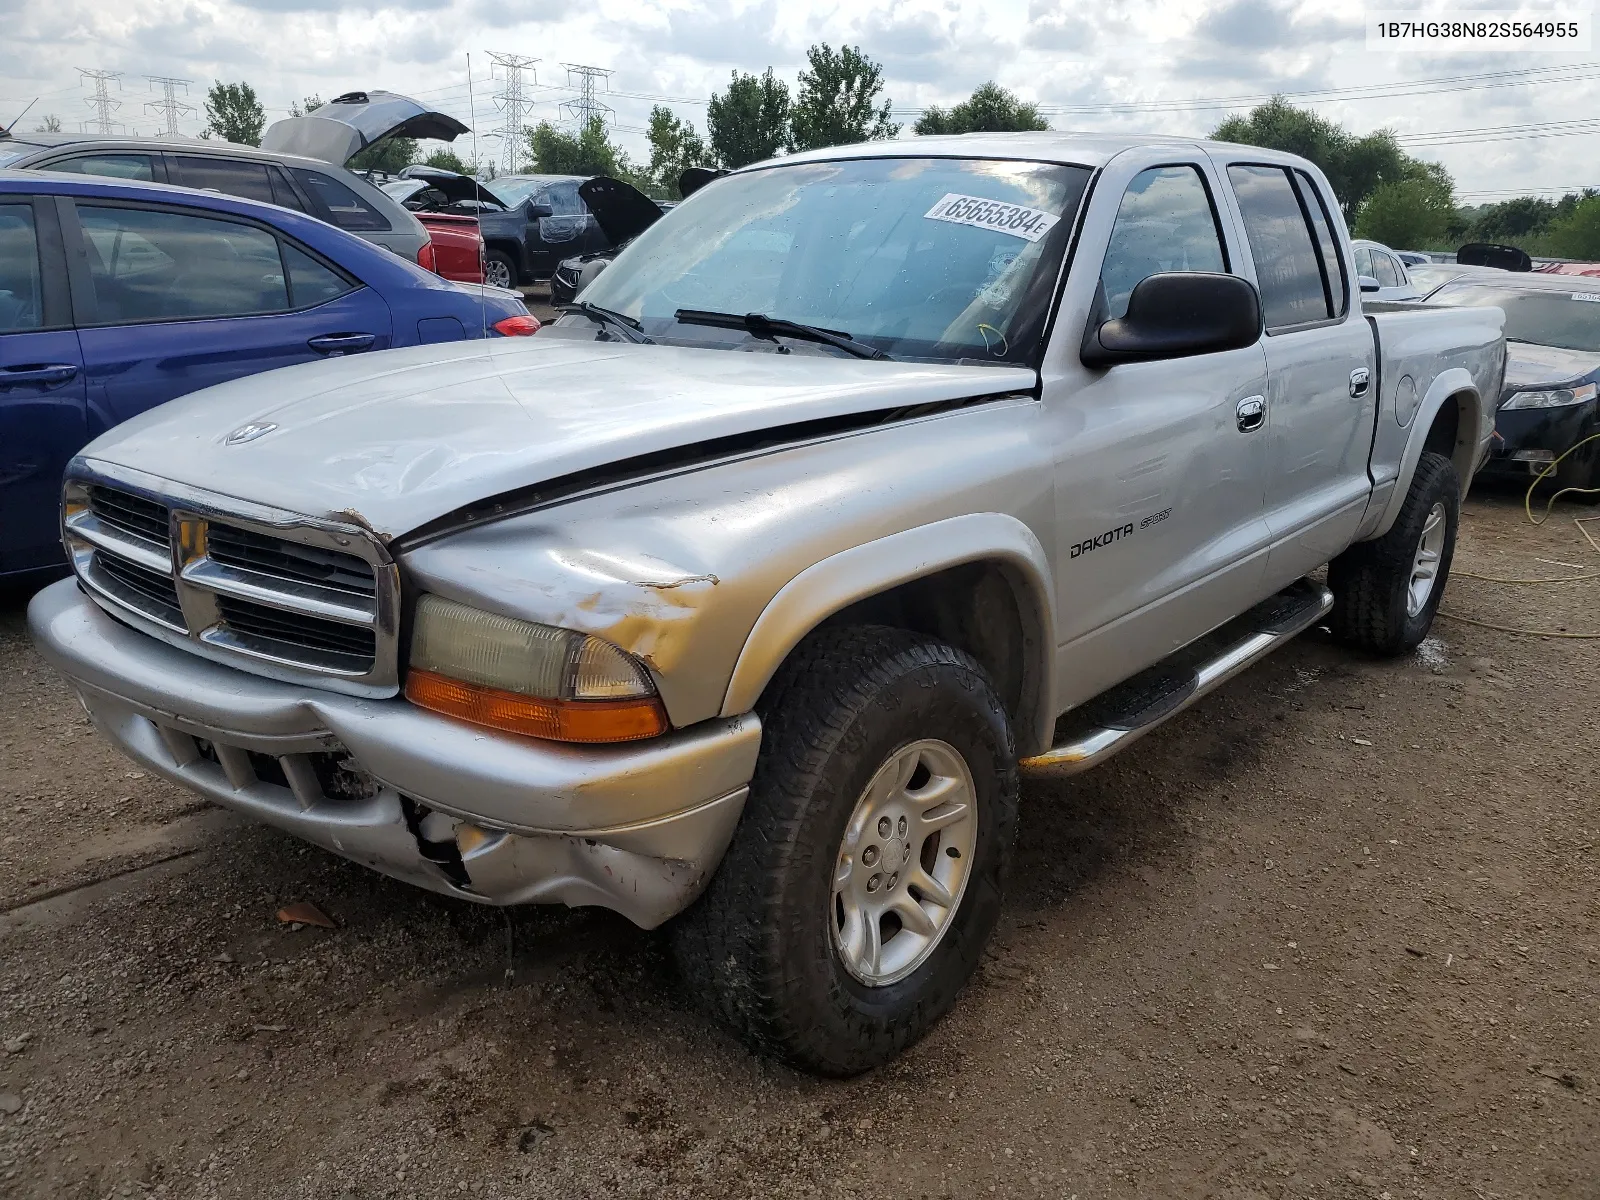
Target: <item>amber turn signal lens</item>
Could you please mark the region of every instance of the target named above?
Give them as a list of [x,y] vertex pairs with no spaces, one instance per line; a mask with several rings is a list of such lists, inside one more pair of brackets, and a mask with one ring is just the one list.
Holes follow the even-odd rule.
[[407,699],[422,708],[506,732],[550,740],[587,743],[623,742],[648,738],[667,732],[669,725],[659,698],[652,696],[621,700],[565,700],[547,699],[456,680],[424,670],[412,669],[408,674],[405,690]]

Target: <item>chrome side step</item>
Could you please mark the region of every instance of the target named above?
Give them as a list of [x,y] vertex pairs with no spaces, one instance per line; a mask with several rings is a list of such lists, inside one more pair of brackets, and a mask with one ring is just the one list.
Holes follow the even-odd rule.
[[1053,748],[1018,764],[1024,772],[1072,775],[1093,767],[1129,745],[1319,621],[1333,606],[1333,595],[1327,588],[1303,579],[1167,659],[1094,698],[1061,718]]

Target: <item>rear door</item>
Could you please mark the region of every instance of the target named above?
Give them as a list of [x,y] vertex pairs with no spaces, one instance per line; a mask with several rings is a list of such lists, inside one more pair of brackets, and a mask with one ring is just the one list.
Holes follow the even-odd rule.
[[57,517],[62,473],[67,461],[87,440],[84,379],[77,333],[72,329],[63,250],[53,199],[12,194],[0,197],[0,575],[51,565],[61,559]]
[[1368,472],[1377,387],[1374,339],[1351,296],[1351,272],[1342,257],[1326,186],[1301,170],[1274,164],[1231,162],[1226,168],[1260,292],[1267,334],[1266,518],[1273,540],[1267,579],[1277,588],[1328,562],[1349,543],[1365,509],[1371,487]]
[[388,307],[378,294],[315,253],[254,222],[193,208],[82,198],[68,209],[67,242],[71,257],[74,306],[84,358],[92,434],[175,397],[234,378],[322,357],[386,348],[393,338]]

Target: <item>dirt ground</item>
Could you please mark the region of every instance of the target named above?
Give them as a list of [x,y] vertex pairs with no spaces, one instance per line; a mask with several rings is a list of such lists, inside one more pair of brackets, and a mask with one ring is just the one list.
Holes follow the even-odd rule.
[[[1314,631],[1089,777],[1027,785],[1015,879],[991,956],[948,1020],[897,1064],[853,1082],[821,1082],[756,1059],[684,1002],[659,937],[599,911],[487,910],[411,890],[201,803],[115,755],[27,643],[21,598],[0,605],[0,1189],[5,1197],[708,1197],[1464,1197],[1600,1198],[1600,819],[1595,788],[1600,642],[1520,637],[1443,619],[1419,655],[1391,663],[1354,658]],[[1457,569],[1519,578],[1600,569],[1565,510],[1540,530],[1527,526],[1516,495],[1475,497],[1465,515]],[[1457,576],[1445,604],[1458,615],[1545,630],[1600,631],[1600,581],[1513,586]],[[319,904],[339,928],[282,927],[273,914],[291,900]]]

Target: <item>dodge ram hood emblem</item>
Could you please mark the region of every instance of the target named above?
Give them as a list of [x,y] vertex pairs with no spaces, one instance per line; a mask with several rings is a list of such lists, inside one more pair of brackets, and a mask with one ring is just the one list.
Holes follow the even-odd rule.
[[229,433],[224,440],[224,444],[229,446],[243,444],[254,440],[277,429],[279,425],[269,422],[247,424]]

